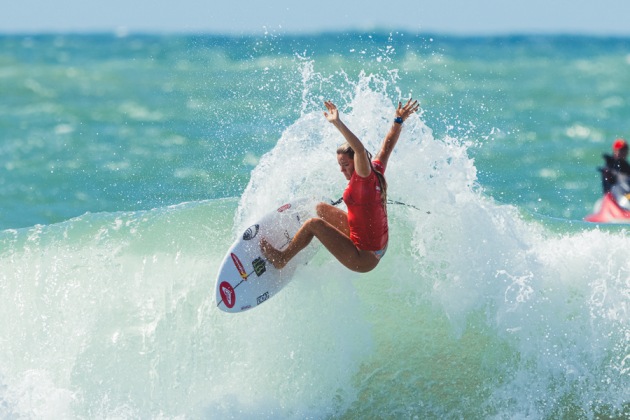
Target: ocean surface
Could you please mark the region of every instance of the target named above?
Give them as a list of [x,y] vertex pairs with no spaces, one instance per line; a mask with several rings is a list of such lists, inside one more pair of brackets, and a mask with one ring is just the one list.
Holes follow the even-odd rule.
[[[0,37],[0,419],[585,419],[630,417],[630,238],[627,225],[594,225],[581,222],[601,195],[599,167],[616,137],[630,138],[630,39],[569,36],[525,36],[465,38],[397,32],[343,33],[297,36],[269,33],[259,36],[41,35]],[[411,96],[420,100],[421,111],[408,120],[388,167],[389,197],[419,208],[389,205],[390,240],[388,252],[375,271],[361,275],[349,272],[322,248],[282,292],[257,309],[230,315],[215,308],[215,275],[228,247],[254,220],[292,198],[313,195],[340,198],[347,182],[337,166],[334,151],[344,140],[324,118],[322,101],[329,98],[339,106],[343,120],[375,153],[392,122],[395,105]]]

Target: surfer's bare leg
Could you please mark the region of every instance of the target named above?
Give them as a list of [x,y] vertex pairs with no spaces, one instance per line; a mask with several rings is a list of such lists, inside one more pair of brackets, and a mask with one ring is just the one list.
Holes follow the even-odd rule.
[[284,251],[280,251],[274,248],[263,238],[261,241],[261,250],[264,256],[278,269],[282,268],[294,257],[310,243],[313,237],[317,237],[322,243],[344,266],[353,271],[362,273],[371,271],[377,266],[378,260],[372,252],[358,249],[351,240],[351,239],[331,224],[324,220],[319,218],[311,218],[301,227],[289,245]]
[[[336,207],[326,203],[321,202],[316,205],[316,212],[318,216],[329,223],[346,236],[349,237],[350,232],[347,213],[341,210]],[[269,261],[276,262],[275,267],[279,268],[283,267],[292,257],[288,259],[283,256],[282,252],[274,248],[263,238],[261,241],[261,249],[264,255]],[[307,246],[310,240],[300,249],[300,250]]]
[[348,220],[348,214],[342,210],[336,207],[326,203],[321,202],[317,204],[316,210],[318,216],[329,223],[346,236],[350,238],[350,230]]

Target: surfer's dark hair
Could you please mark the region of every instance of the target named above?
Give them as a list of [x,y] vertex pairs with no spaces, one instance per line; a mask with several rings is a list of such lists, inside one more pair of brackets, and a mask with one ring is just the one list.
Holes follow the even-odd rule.
[[[371,169],[376,175],[380,185],[381,189],[381,202],[386,212],[387,196],[387,183],[383,174],[374,167],[372,163],[372,154],[366,150],[366,152]],[[350,144],[347,142],[338,147],[337,154],[347,155],[350,159],[354,159],[355,152],[352,148]]]

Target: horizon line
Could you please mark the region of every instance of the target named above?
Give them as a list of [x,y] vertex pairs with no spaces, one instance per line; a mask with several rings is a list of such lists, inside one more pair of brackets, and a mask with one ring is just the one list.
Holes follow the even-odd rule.
[[259,31],[209,31],[187,30],[132,30],[125,27],[119,27],[114,29],[78,30],[6,31],[0,30],[0,36],[5,37],[54,36],[74,36],[109,35],[120,38],[131,36],[209,36],[239,38],[248,37],[263,37],[268,35],[276,37],[338,35],[373,35],[382,36],[400,34],[409,36],[459,38],[495,38],[518,37],[566,37],[630,39],[630,31],[626,33],[613,32],[609,33],[601,32],[539,31],[522,31],[506,32],[502,31],[480,32],[473,32],[425,31],[399,29],[375,28],[365,29],[357,28],[333,30],[293,31],[284,30],[280,31],[273,30]]

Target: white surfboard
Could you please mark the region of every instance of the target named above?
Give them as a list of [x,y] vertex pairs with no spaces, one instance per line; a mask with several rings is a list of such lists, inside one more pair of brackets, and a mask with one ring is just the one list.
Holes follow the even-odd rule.
[[215,296],[218,308],[226,312],[242,312],[255,307],[265,302],[277,293],[289,283],[298,267],[307,263],[316,253],[320,243],[316,238],[281,270],[277,270],[260,252],[260,240],[264,237],[274,247],[281,250],[286,248],[304,222],[310,218],[316,217],[316,206],[318,202],[329,201],[312,198],[302,198],[283,205],[265,216],[248,228],[234,243],[228,251],[220,267],[216,281]]

